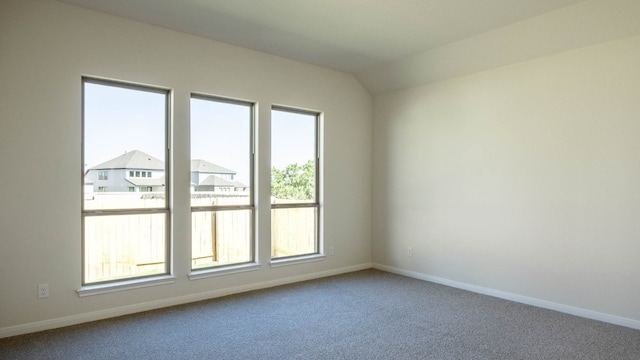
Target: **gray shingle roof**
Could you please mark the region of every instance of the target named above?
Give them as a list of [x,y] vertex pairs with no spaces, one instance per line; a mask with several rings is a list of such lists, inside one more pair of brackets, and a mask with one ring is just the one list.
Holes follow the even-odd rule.
[[234,186],[236,188],[248,188],[248,185],[247,185],[235,180],[231,181],[230,181]]
[[204,160],[198,159],[192,159],[191,162],[191,172],[195,171],[203,173],[217,173],[232,174],[236,174],[235,170],[231,170]]
[[[164,162],[139,150],[133,150],[124,154],[95,166],[93,166],[90,170],[113,169],[130,169],[153,170],[165,170]],[[236,175],[236,171],[232,170],[204,160],[199,159],[191,160],[191,171],[195,171],[203,173],[232,174]]]
[[139,150],[134,150],[90,168],[95,170],[100,169],[134,169],[157,170],[165,170],[164,162]]
[[235,187],[235,186],[234,182],[227,180],[215,175],[210,175],[202,181],[199,185],[202,186],[222,186]]
[[215,175],[210,175],[201,182],[198,186],[221,186],[239,188],[247,188],[248,186],[238,181],[232,180],[227,180]]

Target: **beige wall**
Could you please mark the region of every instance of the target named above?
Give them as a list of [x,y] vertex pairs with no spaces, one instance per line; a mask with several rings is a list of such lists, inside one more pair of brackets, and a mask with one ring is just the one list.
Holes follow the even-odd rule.
[[[592,315],[601,313],[636,327],[640,326],[640,104],[640,37],[636,36],[411,89],[387,93],[374,97],[374,262],[393,270],[441,280],[477,289],[491,290],[549,304],[560,304],[560,310],[581,309]],[[408,256],[407,247],[413,248],[413,256]]]
[[[640,329],[640,240],[640,69],[640,37],[631,37],[554,55],[543,52],[540,59],[377,96],[373,100],[353,76],[78,8],[53,1],[4,0],[0,21],[0,337],[366,267],[373,262],[383,268],[513,298],[544,305],[558,304],[560,310],[578,309]],[[188,98],[191,91],[258,101],[258,148],[261,159],[269,158],[269,106],[274,103],[324,111],[324,242],[336,252],[322,261],[275,268],[269,267],[269,164],[263,160],[259,168],[258,230],[260,270],[192,281],[187,278],[189,267],[189,209]],[[100,76],[171,88],[174,92],[173,148],[174,182],[173,216],[174,284],[79,298],[76,291],[80,285],[80,76]],[[51,297],[37,300],[36,285],[49,282]],[[412,78],[421,63],[402,68]],[[609,24],[601,31],[615,32],[616,26]]]
[[[4,336],[207,297],[224,292],[237,291],[371,266],[371,191],[372,99],[353,76],[86,10],[53,1],[12,0],[3,2],[0,17],[0,211],[0,335]],[[79,298],[76,292],[80,285],[81,255],[80,223],[81,121],[81,75],[119,79],[170,88],[174,91],[173,147],[174,185],[173,214],[174,284]],[[258,102],[259,195],[258,230],[260,270],[193,281],[188,280],[190,250],[188,108],[190,91],[240,98]],[[334,254],[323,261],[273,268],[269,264],[269,164],[269,110],[272,103],[324,111],[324,243],[334,248]],[[36,295],[38,283],[50,284],[50,298],[38,300]]]

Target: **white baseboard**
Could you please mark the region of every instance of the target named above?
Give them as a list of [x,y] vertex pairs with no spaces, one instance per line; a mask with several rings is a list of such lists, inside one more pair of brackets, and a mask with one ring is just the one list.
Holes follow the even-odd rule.
[[299,282],[372,268],[371,262],[357,265],[313,273],[256,283],[192,294],[187,295],[120,307],[40,321],[8,327],[0,328],[0,338],[8,337],[84,323],[99,320],[146,311],[152,310],[225,296],[235,294]]
[[640,321],[613,315],[598,312],[581,308],[520,295],[497,290],[466,283],[428,275],[421,273],[379,264],[373,264],[373,268],[384,271],[452,287],[495,297],[538,307],[556,311],[581,317],[627,327],[640,330]]

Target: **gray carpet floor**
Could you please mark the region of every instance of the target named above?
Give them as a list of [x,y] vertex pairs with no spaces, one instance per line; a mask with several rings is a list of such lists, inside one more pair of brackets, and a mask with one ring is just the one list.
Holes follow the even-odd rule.
[[512,302],[375,270],[357,272],[127,316],[15,337],[0,339],[0,359],[476,359],[640,359],[640,331]]

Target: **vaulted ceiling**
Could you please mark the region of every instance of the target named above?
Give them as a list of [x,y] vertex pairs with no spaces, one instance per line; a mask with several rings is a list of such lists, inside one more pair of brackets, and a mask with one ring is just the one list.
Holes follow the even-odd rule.
[[[353,74],[373,93],[410,86],[478,70],[478,65],[460,65],[460,57],[477,55],[482,67],[500,65],[512,60],[486,59],[483,48],[504,46],[516,61],[525,55],[514,54],[514,34],[533,36],[533,47],[526,50],[528,56],[562,50],[556,42],[570,48],[582,45],[575,35],[594,23],[591,18],[579,19],[583,25],[566,28],[567,7],[571,7],[571,14],[597,14],[598,0],[333,0],[60,0],[67,3],[175,30]],[[474,46],[464,44],[467,39],[478,38],[480,42]],[[508,28],[512,36],[505,35]],[[411,66],[421,68],[414,71]],[[628,1],[612,0],[619,3]]]

